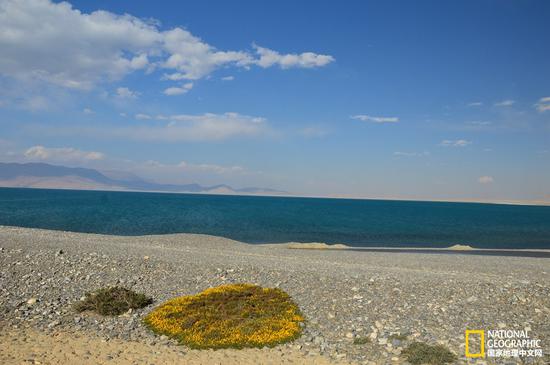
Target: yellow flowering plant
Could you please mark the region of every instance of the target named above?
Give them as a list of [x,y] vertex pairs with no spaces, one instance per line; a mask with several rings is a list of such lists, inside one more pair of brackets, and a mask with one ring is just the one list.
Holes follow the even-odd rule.
[[293,340],[300,336],[304,319],[297,306],[287,293],[277,288],[265,288],[250,284],[233,284],[211,288],[195,295],[184,296],[172,299],[160,305],[147,315],[144,320],[147,326],[157,333],[167,335],[192,348],[236,348],[272,346]]

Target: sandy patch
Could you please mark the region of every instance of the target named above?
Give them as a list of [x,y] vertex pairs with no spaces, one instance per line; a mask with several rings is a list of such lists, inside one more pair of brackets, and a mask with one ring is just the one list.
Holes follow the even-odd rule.
[[456,245],[451,246],[447,248],[448,250],[461,251],[474,250],[474,248],[468,245],[454,244]]
[[0,333],[0,363],[8,365],[15,364],[80,364],[84,365],[93,364],[115,364],[119,365],[138,364],[224,364],[246,365],[269,364],[350,364],[344,361],[336,362],[322,356],[310,356],[285,346],[261,349],[225,350],[188,350],[184,347],[169,345],[150,345],[142,343],[112,339],[108,341],[99,337],[85,335],[81,333],[57,332],[50,334],[31,329],[4,331]]
[[334,244],[318,243],[314,242],[310,243],[304,243],[292,242],[284,244],[280,245],[282,246],[289,249],[313,249],[317,250],[332,249],[345,249],[349,248],[349,246],[342,244]]

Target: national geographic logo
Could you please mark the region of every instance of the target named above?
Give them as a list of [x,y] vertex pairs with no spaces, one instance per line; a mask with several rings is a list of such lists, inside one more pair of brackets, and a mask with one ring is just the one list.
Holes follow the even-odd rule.
[[530,329],[520,330],[506,330],[504,329],[487,331],[478,329],[465,331],[465,356],[469,358],[482,358],[486,357],[511,358],[542,357],[543,353],[540,339],[531,338],[529,333]]

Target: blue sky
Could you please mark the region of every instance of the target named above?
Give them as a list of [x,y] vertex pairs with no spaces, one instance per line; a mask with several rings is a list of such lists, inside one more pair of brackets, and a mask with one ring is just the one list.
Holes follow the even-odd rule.
[[550,4],[545,1],[425,1],[327,2],[180,1],[148,2],[99,1],[75,1],[70,4],[36,0],[0,0],[0,152],[0,161],[39,161],[107,170],[125,170],[161,182],[262,186],[311,195],[423,199],[550,200],[550,46]]

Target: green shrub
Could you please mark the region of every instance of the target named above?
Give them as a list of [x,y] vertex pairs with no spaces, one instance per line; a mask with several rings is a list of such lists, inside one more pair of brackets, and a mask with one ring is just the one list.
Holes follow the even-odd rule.
[[447,363],[451,363],[457,360],[457,357],[444,346],[442,345],[434,345],[434,346],[419,342],[412,342],[407,348],[403,350],[402,354],[407,360],[409,362],[414,365],[426,364],[435,365],[442,365]]
[[131,309],[137,309],[145,307],[153,302],[152,298],[125,288],[119,287],[109,287],[100,289],[92,293],[86,293],[85,299],[74,304],[74,308],[76,311],[81,312],[89,310],[104,315],[119,315],[124,313]]
[[353,344],[356,345],[361,345],[366,344],[371,342],[369,337],[356,337],[355,339],[354,337]]

